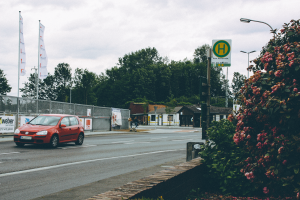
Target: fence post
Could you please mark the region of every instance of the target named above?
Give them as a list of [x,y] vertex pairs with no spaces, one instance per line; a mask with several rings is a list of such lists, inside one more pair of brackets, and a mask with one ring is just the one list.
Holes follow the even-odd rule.
[[51,111],[52,107],[52,101],[50,99],[50,104],[49,108],[50,106],[49,111],[50,115],[51,113],[52,109]]

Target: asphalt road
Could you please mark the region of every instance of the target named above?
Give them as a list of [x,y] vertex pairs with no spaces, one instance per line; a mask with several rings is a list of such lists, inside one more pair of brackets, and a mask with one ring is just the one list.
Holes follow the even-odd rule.
[[186,143],[192,141],[200,141],[200,132],[196,132],[192,129],[190,130],[173,129],[169,130],[162,130],[150,131],[147,133],[135,133],[92,136],[86,137],[83,146],[77,146],[72,143],[60,145],[57,149],[50,149],[42,146],[30,145],[26,145],[23,147],[18,147],[12,142],[0,142],[0,200],[13,199],[32,199],[36,198],[45,199],[74,199],[85,199],[114,188],[128,182],[136,180],[161,170],[165,167],[171,166],[185,161],[186,153]]

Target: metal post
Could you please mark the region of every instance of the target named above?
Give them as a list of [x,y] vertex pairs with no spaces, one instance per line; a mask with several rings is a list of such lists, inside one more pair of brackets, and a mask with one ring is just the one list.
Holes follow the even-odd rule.
[[71,102],[71,86],[70,88],[70,104]]
[[228,81],[229,83],[228,78],[228,68],[227,66],[226,81],[227,79],[226,86],[226,95],[225,99],[226,99],[225,103],[225,107],[228,107]]
[[207,73],[207,80],[208,88],[207,103],[207,128],[209,127],[210,117],[210,89],[211,85],[210,83],[211,67],[211,63],[212,49],[210,48],[207,50],[209,51],[208,54],[208,58]]
[[248,65],[247,70],[248,74],[247,72],[248,76],[248,80],[249,78],[249,68],[248,70],[249,66],[249,63],[250,65],[249,60],[249,54],[251,53],[248,53]]
[[248,54],[248,61],[247,66],[248,76],[248,80],[249,78],[249,64],[250,66],[249,59],[249,54],[251,53],[257,52],[254,50],[250,52],[241,51],[239,52],[246,53]]
[[156,128],[156,114],[157,106],[154,106],[155,112],[155,130]]

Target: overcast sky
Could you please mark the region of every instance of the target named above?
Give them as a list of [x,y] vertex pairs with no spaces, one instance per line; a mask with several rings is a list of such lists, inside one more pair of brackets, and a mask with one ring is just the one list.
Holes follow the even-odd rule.
[[[17,97],[18,80],[18,48],[19,10],[23,18],[24,36],[26,55],[26,76],[20,76],[20,89],[28,79],[29,74],[35,72],[31,69],[38,64],[38,37],[39,19],[45,27],[44,39],[48,60],[48,73],[53,74],[58,63],[69,63],[73,71],[77,68],[85,68],[98,74],[116,65],[118,58],[141,49],[149,47],[155,47],[161,56],[177,61],[185,59],[192,59],[195,48],[205,44],[212,45],[212,39],[232,39],[231,65],[228,69],[230,82],[235,71],[247,75],[246,69],[249,56],[239,51],[249,52],[254,50],[258,51],[249,55],[251,60],[257,57],[261,49],[272,37],[269,27],[264,24],[252,22],[248,24],[240,22],[240,18],[247,18],[266,22],[274,28],[280,29],[284,23],[288,23],[292,19],[299,19],[300,0],[294,0],[194,0],[103,0],[99,1],[93,0],[50,0],[46,1],[38,0],[0,0],[0,67],[5,73],[12,90],[8,95]],[[226,74],[226,68],[222,71]]]

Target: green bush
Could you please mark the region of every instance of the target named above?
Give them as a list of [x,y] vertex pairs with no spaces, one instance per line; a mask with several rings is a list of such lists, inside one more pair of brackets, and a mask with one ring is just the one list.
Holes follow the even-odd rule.
[[217,122],[215,120],[211,125],[211,126],[207,131],[208,137],[209,139],[204,146],[204,150],[200,153],[203,160],[202,162],[207,166],[207,173],[204,174],[204,179],[206,182],[207,187],[205,192],[212,192],[221,193],[225,195],[245,196],[254,194],[256,190],[252,183],[248,181],[244,174],[240,172],[241,167],[241,163],[249,156],[247,151],[245,151],[234,143],[232,138],[235,132],[236,126],[231,122],[225,119]]

